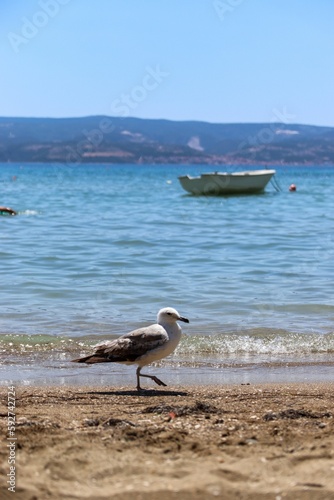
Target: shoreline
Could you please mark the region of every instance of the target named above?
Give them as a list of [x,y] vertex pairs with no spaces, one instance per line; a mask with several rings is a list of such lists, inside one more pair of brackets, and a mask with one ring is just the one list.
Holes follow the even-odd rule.
[[[15,495],[18,500],[71,499],[132,499],[167,500],[182,498],[195,500],[216,498],[241,499],[334,500],[334,383],[294,383],[279,384],[180,385],[139,393],[130,385],[113,388],[109,386],[16,386],[16,426],[17,444],[16,451],[17,481]],[[11,498],[5,482],[8,467],[6,447],[2,446],[0,453],[0,498]],[[1,435],[6,436],[7,428],[6,407],[1,404]],[[6,389],[1,387],[1,394],[6,395]]]
[[[224,385],[247,383],[253,384],[270,383],[329,383],[333,381],[334,362],[329,354],[311,358],[305,357],[299,360],[271,358],[250,358],[221,361],[216,359],[195,360],[178,357],[167,359],[157,363],[149,365],[146,369],[147,373],[156,375],[160,378],[169,386],[197,386]],[[59,386],[69,387],[98,386],[120,387],[126,385],[135,385],[135,367],[118,364],[101,364],[93,366],[85,365],[78,365],[52,357],[44,358],[36,356],[34,360],[26,359],[12,364],[11,362],[0,365],[0,388],[13,384],[18,387]],[[154,389],[154,382],[146,381],[144,387]]]

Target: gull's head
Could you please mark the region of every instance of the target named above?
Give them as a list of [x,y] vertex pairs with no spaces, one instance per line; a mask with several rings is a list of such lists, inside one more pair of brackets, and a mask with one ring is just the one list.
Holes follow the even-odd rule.
[[187,318],[180,316],[180,314],[174,309],[170,307],[169,307],[161,309],[158,313],[157,318],[157,323],[159,324],[174,323],[178,321],[182,321],[189,324],[189,320]]

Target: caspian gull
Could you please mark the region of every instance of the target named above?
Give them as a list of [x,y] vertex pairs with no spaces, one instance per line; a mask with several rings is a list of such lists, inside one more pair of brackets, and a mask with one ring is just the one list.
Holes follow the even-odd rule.
[[130,365],[134,364],[139,366],[136,371],[137,381],[137,391],[142,390],[140,383],[140,377],[151,378],[158,386],[166,386],[166,384],[156,377],[141,373],[141,369],[145,366],[155,361],[165,358],[175,350],[180,340],[182,331],[177,321],[182,321],[189,324],[189,319],[183,317],[173,308],[168,307],[160,310],[157,316],[157,323],[152,325],[134,330],[112,341],[107,341],[95,346],[95,352],[91,355],[73,360],[73,362],[92,364],[96,363],[111,362],[121,363]]

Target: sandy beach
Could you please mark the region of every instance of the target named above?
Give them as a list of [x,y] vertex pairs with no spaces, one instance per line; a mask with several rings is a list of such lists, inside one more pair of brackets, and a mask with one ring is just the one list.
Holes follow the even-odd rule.
[[[223,499],[326,500],[334,499],[334,384],[290,384],[280,385],[260,385],[171,387],[164,390],[152,390],[139,394],[131,388],[91,387],[16,387],[16,480],[15,495],[8,490],[7,477],[9,471],[7,439],[2,439],[1,454],[1,499],[13,498],[25,500],[66,499],[147,499],[152,500],[225,498]],[[1,427],[2,438],[8,435],[8,425],[6,388],[2,386]]]

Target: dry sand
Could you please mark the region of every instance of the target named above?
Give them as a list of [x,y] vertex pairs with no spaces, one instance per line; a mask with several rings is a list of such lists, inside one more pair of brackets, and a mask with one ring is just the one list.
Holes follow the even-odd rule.
[[7,389],[2,386],[1,427],[2,444],[0,455],[0,498],[22,500],[73,499],[161,500],[174,499],[190,500],[215,499],[330,500],[334,498],[334,384],[288,384],[282,385],[205,386],[152,390],[140,396],[130,388],[90,387],[17,387],[16,460],[16,494],[7,491],[8,450],[6,446],[7,424]]

